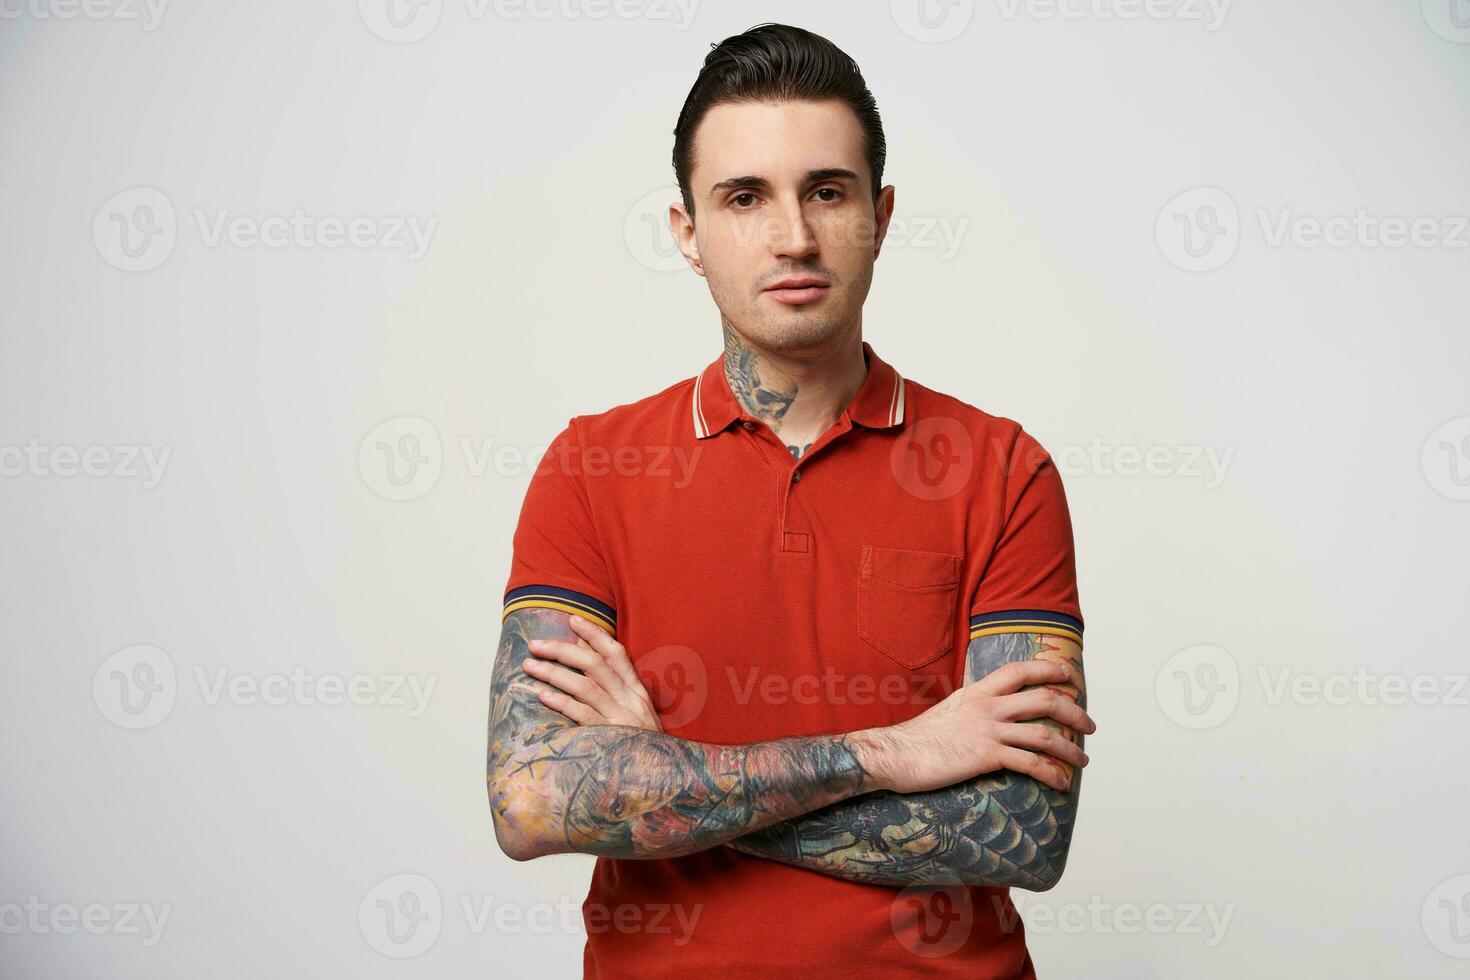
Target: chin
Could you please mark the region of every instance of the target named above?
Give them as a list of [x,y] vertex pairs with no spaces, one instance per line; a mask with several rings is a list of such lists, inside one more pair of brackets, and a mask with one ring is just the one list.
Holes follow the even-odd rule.
[[752,319],[752,329],[744,331],[748,339],[768,349],[793,353],[826,347],[843,335],[848,319],[840,315],[831,307],[816,309],[813,303],[804,307],[794,307],[784,313],[760,315]]

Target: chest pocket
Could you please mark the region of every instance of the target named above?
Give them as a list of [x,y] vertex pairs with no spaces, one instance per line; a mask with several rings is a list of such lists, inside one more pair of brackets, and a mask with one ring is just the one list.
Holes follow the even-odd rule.
[[951,651],[956,628],[955,620],[961,556],[950,554],[862,545],[859,581],[858,610],[859,635],[864,641],[903,666],[916,669]]

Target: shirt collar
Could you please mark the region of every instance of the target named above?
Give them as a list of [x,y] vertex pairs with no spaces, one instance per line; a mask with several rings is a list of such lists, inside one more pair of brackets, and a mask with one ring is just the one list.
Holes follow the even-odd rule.
[[[905,384],[903,378],[874,352],[870,344],[864,340],[862,346],[867,364],[867,373],[862,385],[843,414],[852,421],[869,428],[886,428],[903,424],[905,417]],[[692,419],[696,438],[706,438],[724,430],[733,422],[745,416],[744,408],[732,391],[725,376],[722,354],[703,369],[695,379],[692,403]]]

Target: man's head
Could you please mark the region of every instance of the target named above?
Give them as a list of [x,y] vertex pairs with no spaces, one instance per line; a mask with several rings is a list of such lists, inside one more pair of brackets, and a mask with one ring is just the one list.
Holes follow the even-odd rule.
[[[794,27],[766,23],[714,46],[688,96],[675,129],[674,164],[683,203],[670,206],[671,228],[688,262],[706,280],[724,319],[742,336],[767,348],[795,353],[819,351],[858,328],[873,269],[893,207],[893,188],[881,186],[886,147],[877,107],[855,62],[825,38]],[[790,278],[827,284],[806,292],[770,288]]]

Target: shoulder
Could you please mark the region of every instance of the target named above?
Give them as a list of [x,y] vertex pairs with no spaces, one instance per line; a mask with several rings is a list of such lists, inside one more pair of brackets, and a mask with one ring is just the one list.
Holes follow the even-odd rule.
[[691,376],[645,397],[598,412],[573,416],[563,434],[583,445],[615,446],[631,444],[630,440],[660,440],[666,442],[682,429],[693,431],[690,408],[695,377]]
[[905,378],[906,400],[912,410],[906,412],[905,428],[917,439],[925,440],[945,431],[954,434],[964,432],[975,450],[981,457],[1003,461],[1020,457],[1047,456],[1046,448],[1015,419],[992,413],[953,396]]

